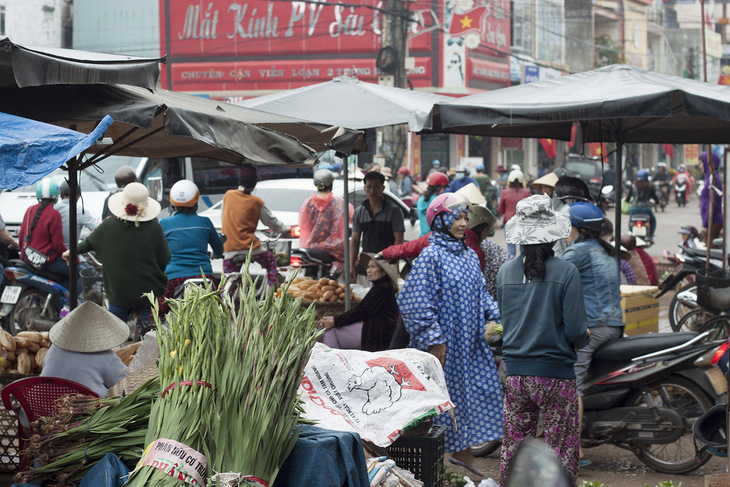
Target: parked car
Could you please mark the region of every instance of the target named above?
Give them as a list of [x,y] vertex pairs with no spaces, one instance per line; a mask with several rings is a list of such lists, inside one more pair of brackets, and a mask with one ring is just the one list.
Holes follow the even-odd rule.
[[[307,198],[317,191],[310,179],[285,179],[262,181],[258,183],[253,193],[264,200],[268,209],[282,222],[292,227],[292,232],[279,236],[278,241],[289,241],[291,250],[299,248],[299,210]],[[412,240],[420,236],[420,228],[417,221],[413,225],[411,217],[411,209],[396,196],[386,189],[383,195],[399,207],[403,214],[405,230],[404,240]],[[355,208],[367,199],[364,190],[364,186],[362,180],[350,180],[348,183],[349,201]],[[221,230],[221,216],[222,200],[200,214],[211,219],[216,229]],[[336,196],[343,197],[344,193],[344,180],[336,179],[333,184],[333,192]],[[252,263],[250,270],[252,275],[263,275],[264,271],[257,264]],[[259,221],[257,232],[264,235],[269,229]],[[214,261],[214,273],[220,273],[221,261]]]
[[[164,209],[169,205],[169,191],[173,184],[182,179],[187,179],[192,181],[198,186],[201,196],[199,203],[199,210],[206,210],[219,202],[227,190],[238,187],[238,177],[239,171],[236,165],[214,159],[194,157],[160,158],[145,158],[139,160],[136,171],[138,180],[147,186],[153,178],[161,179],[163,191],[161,202]],[[304,178],[310,181],[313,174],[312,167],[287,167],[268,165],[261,165],[257,167],[260,181],[275,179]]]
[[[137,162],[138,158],[118,156],[112,156],[99,162],[97,167],[91,167],[79,172],[79,182],[83,196],[78,202],[79,207],[90,214],[96,221],[100,221],[104,202],[110,191],[117,189],[114,177],[115,173],[120,166],[127,165],[133,167]],[[35,185],[18,188],[14,190],[0,190],[0,212],[9,232],[13,237],[17,238],[21,223],[27,208],[37,203]],[[49,177],[57,178],[59,182],[68,175],[67,171],[59,168],[50,174]]]
[[[603,177],[604,165],[599,158],[590,158],[574,155],[570,155],[568,159],[558,165],[566,175],[576,177],[581,179],[587,183],[595,201],[599,201],[599,199],[604,182]],[[607,181],[606,184],[613,184],[612,181]]]

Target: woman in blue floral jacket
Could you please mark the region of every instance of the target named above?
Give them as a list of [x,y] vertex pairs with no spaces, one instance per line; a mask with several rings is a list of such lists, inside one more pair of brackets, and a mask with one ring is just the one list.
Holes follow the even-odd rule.
[[456,430],[449,416],[443,415],[436,420],[448,427],[445,439],[445,451],[453,452],[450,461],[470,470],[481,477],[485,475],[474,467],[470,446],[503,438],[502,414],[503,392],[493,357],[484,337],[485,315],[490,320],[499,321],[498,305],[487,292],[486,283],[475,252],[464,244],[464,234],[467,227],[468,199],[456,193],[445,193],[434,199],[429,206],[427,216],[432,233],[429,238],[429,244],[418,257],[397,300],[405,326],[410,335],[412,347],[434,354],[443,365],[450,396],[456,407]]

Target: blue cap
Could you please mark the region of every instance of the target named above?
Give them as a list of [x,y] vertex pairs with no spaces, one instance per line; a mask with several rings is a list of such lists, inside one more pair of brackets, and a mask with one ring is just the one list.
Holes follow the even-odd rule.
[[485,168],[483,164],[477,164],[475,168],[475,170],[479,171],[483,171]]
[[602,227],[604,219],[604,216],[600,209],[595,205],[587,202],[577,202],[570,205],[569,209],[570,213],[570,220],[572,225],[578,228],[584,228],[596,231],[600,231]]
[[439,161],[441,160],[435,159],[432,161],[432,165],[435,166],[440,166],[441,162]]
[[649,171],[645,169],[641,169],[636,173],[636,177],[638,181],[648,181],[649,177]]

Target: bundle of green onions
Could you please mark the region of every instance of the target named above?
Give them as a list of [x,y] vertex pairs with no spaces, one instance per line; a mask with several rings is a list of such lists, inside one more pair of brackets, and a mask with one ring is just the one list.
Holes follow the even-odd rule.
[[90,468],[111,451],[125,461],[136,461],[143,446],[153,399],[160,395],[159,382],[155,379],[148,382],[128,396],[108,399],[77,395],[66,396],[60,400],[56,413],[35,423],[35,430],[40,432],[33,436],[27,454],[35,458],[35,466],[18,474],[15,478],[22,483],[49,480],[59,487],[71,486],[80,481]]
[[318,335],[314,321],[314,309],[303,310],[300,303],[283,294],[279,299],[270,294],[260,302],[247,272],[243,275],[248,281],[235,299],[210,286],[188,288],[182,299],[170,301],[170,311],[167,315],[168,330],[157,334],[161,355],[158,365],[162,394],[153,404],[146,441],[147,449],[127,485],[132,486],[155,486],[180,485],[182,480],[198,485],[237,485],[246,481],[266,485],[273,482],[281,466],[297,441],[301,408],[298,390],[305,366]]

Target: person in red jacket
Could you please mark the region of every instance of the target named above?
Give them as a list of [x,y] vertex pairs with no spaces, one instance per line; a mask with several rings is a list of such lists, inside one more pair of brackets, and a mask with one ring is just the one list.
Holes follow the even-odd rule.
[[49,178],[44,178],[38,184],[36,190],[36,196],[39,202],[26,210],[19,233],[20,254],[25,262],[31,262],[26,256],[26,246],[46,256],[47,260],[39,269],[59,274],[69,278],[69,267],[60,256],[67,250],[64,244],[62,220],[60,214],[53,206],[60,192],[58,184]]
[[[377,254],[385,260],[389,260],[408,259],[417,257],[425,247],[429,246],[429,238],[431,231],[417,239],[400,244],[389,246]],[[485,255],[480,246],[481,238],[472,229],[467,228],[465,232],[465,244],[477,253],[479,260],[482,272],[485,266]]]
[[659,277],[657,269],[655,264],[652,258],[644,249],[647,245],[645,241],[639,238],[636,238],[636,245],[635,252],[639,255],[644,266],[646,270],[650,283],[650,285],[655,286],[659,285]]
[[[503,190],[499,201],[498,212],[503,215],[503,223],[505,227],[511,217],[515,215],[517,202],[532,195],[531,191],[523,187],[524,176],[522,172],[518,170],[512,170],[508,177],[508,187]],[[515,245],[507,243],[507,250],[511,256],[517,255],[517,249]]]

